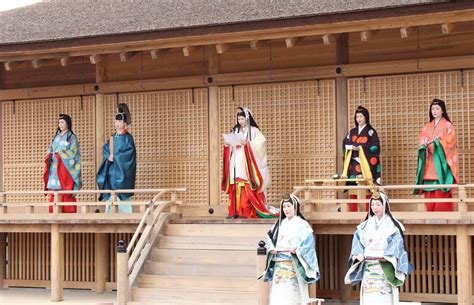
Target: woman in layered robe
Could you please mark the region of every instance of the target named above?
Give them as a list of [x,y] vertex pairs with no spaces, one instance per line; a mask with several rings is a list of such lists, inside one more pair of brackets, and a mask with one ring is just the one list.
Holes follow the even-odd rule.
[[399,300],[398,287],[403,284],[407,275],[410,274],[413,268],[408,261],[408,255],[404,245],[404,226],[391,214],[388,198],[384,193],[374,193],[370,200],[370,210],[365,221],[358,226],[353,238],[351,251],[349,259],[349,269],[345,277],[345,283],[354,285],[361,282],[360,299],[360,305],[398,304]]
[[263,275],[265,281],[272,281],[270,296],[270,305],[294,305],[298,304],[305,305],[310,303],[308,285],[316,282],[320,276],[313,231],[310,225],[304,218],[300,211],[300,204],[299,199],[295,196],[291,195],[281,200],[280,211],[280,217],[276,223],[268,233],[266,245],[267,251],[267,259],[266,268]]
[[237,123],[234,127],[231,132],[240,135],[242,139],[234,149],[229,143],[225,142],[224,147],[223,158],[224,164],[223,169],[222,190],[226,192],[229,196],[228,217],[237,217],[242,216],[248,218],[260,217],[265,218],[278,217],[278,212],[273,210],[272,207],[266,205],[266,191],[270,181],[270,177],[267,165],[266,138],[264,137],[254,119],[251,112],[248,108],[239,108],[237,115]]
[[[361,177],[367,180],[369,185],[376,184],[381,185],[380,144],[376,130],[371,126],[369,113],[367,109],[359,105],[355,112],[354,118],[355,128],[352,128],[346,137],[343,141],[344,162],[343,177],[353,179]],[[357,211],[357,203],[349,203],[349,211]],[[357,194],[352,194],[349,190],[349,197],[352,199],[357,199]],[[355,185],[355,182],[348,182],[347,185]],[[365,209],[368,210],[368,204]],[[366,198],[370,198],[369,194]]]
[[[136,167],[136,151],[133,136],[126,130],[131,121],[130,113],[126,104],[119,104],[114,124],[115,128],[115,132],[110,138],[108,142],[103,145],[103,161],[98,171],[96,179],[99,189],[104,190],[135,189]],[[119,204],[118,211],[124,213],[132,213],[132,206],[129,204]],[[120,201],[130,201],[134,193],[118,193],[117,196]],[[110,194],[106,193],[100,195],[99,200],[104,199],[110,201]],[[110,205],[106,205],[106,213],[110,213]]]
[[[457,142],[454,127],[449,118],[444,101],[435,98],[430,105],[429,115],[430,121],[421,131],[419,135],[418,165],[416,179],[416,184],[421,185],[450,184],[454,184],[459,183],[459,168],[458,161]],[[436,189],[425,188],[423,189],[416,189],[414,193],[419,194],[424,193],[425,198],[452,198],[452,189],[448,188]],[[440,203],[426,202],[427,211],[454,211],[454,206],[453,202],[446,202]]]
[[[72,129],[72,120],[70,116],[66,114],[60,114],[58,121],[58,128],[47,151],[45,159],[45,164],[43,174],[44,186],[45,190],[79,190],[82,186],[81,168],[80,147],[76,136]],[[61,206],[59,210],[64,213],[77,213],[77,206],[73,205]],[[60,194],[59,198],[60,202],[76,202],[76,198],[71,194]],[[50,202],[54,202],[54,195],[50,195]],[[48,212],[53,213],[53,207],[51,205]]]

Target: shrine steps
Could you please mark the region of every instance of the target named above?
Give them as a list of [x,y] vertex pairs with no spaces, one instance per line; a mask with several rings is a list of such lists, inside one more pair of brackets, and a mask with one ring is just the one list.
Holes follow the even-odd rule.
[[170,305],[174,304],[201,305],[211,305],[234,304],[257,305],[256,250],[258,241],[264,239],[267,232],[271,225],[266,221],[262,223],[241,223],[237,224],[227,223],[182,223],[186,220],[181,220],[179,224],[175,223],[167,225],[164,234],[160,236],[146,263],[137,281],[137,285],[132,290],[132,299],[126,304],[133,305]]

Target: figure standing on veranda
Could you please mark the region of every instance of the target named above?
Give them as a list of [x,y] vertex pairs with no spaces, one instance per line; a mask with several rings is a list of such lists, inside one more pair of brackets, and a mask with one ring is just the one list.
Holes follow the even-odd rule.
[[[115,131],[103,147],[103,161],[98,171],[96,180],[100,190],[135,189],[136,167],[136,151],[133,136],[126,130],[131,123],[131,116],[127,105],[122,103],[117,105],[118,112],[115,116],[114,126]],[[132,213],[132,206],[129,204],[121,204],[117,207],[119,212],[128,213]],[[117,196],[120,201],[130,201],[134,193],[118,193]],[[101,194],[99,200],[104,199],[110,201],[110,194]],[[106,213],[110,212],[110,205],[106,205]]]

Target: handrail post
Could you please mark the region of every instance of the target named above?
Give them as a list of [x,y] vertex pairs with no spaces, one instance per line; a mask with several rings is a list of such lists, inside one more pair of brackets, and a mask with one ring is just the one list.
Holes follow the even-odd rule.
[[177,202],[177,194],[178,193],[174,192],[172,193],[171,194],[171,201],[175,202],[174,204],[170,206],[170,212],[173,214],[177,214],[175,215],[179,218],[181,217],[181,213],[179,204]]
[[110,197],[110,213],[112,213],[113,214],[118,212],[117,198],[117,194],[116,193],[112,191]]
[[[257,277],[259,277],[264,271],[266,267],[267,250],[266,250],[264,241],[260,241],[258,244],[257,253]],[[268,282],[264,282],[263,278],[257,282],[257,293],[258,305],[269,305],[269,286]]]
[[55,214],[59,213],[60,208],[59,207],[58,203],[60,202],[60,196],[58,192],[54,192],[53,198],[54,196],[53,205],[53,214]]
[[0,198],[0,213],[7,214],[7,205],[5,205],[6,201],[6,195],[5,193],[1,193]]
[[129,290],[128,267],[128,256],[126,244],[124,240],[119,240],[117,250],[117,305],[126,305],[129,295]]
[[459,195],[459,200],[460,198],[458,205],[458,212],[464,213],[468,212],[468,208],[466,200],[467,200],[467,195],[466,190],[464,186],[459,186],[459,191],[458,189]]

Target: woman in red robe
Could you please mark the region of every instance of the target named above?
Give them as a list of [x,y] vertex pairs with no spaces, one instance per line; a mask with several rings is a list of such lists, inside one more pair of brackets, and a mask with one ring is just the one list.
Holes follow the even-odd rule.
[[[457,142],[454,127],[450,120],[446,110],[446,106],[444,101],[438,99],[434,99],[431,104],[429,114],[430,121],[421,131],[419,135],[419,146],[418,165],[416,179],[416,184],[421,185],[451,184],[455,184],[459,183],[459,168],[458,161]],[[452,198],[452,188],[447,188],[437,189],[433,188],[415,189],[415,194],[419,194],[424,193],[425,198]],[[428,202],[426,205],[428,211],[454,211],[454,206],[453,202],[444,202],[440,203]]]

